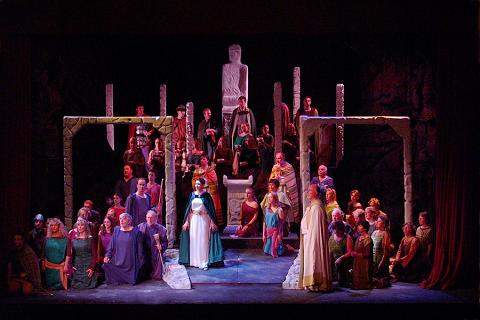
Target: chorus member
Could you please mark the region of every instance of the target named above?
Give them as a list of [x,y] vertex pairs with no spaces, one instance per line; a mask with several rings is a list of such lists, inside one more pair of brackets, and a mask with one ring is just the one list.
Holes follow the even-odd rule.
[[392,272],[394,280],[393,281],[417,282],[421,276],[420,272],[421,262],[421,258],[419,250],[420,242],[416,236],[414,227],[412,223],[404,223],[403,230],[404,236],[401,241],[393,264]]
[[188,158],[188,164],[193,164],[196,168],[196,166],[200,165],[200,161],[202,156],[206,156],[206,154],[203,149],[202,151],[201,144],[196,138],[194,141],[194,147],[190,154]]
[[182,149],[183,149],[186,143],[186,108],[184,105],[181,104],[176,107],[177,116],[173,118],[173,126],[172,141],[175,146],[179,145],[181,150]]
[[154,147],[149,153],[147,163],[149,166],[150,170],[151,170],[155,171],[156,175],[159,179],[164,178],[165,154],[164,146],[163,143],[162,139],[158,138],[156,138],[154,142],[155,146]]
[[284,214],[279,202],[277,194],[272,192],[268,196],[270,205],[266,208],[264,221],[263,228],[263,238],[264,248],[263,246],[264,253],[268,254],[276,258],[283,254],[282,231],[282,222],[285,218]]
[[432,264],[433,240],[433,234],[428,215],[426,212],[421,212],[418,219],[419,223],[419,226],[416,230],[416,237],[418,238],[419,242],[420,260],[422,261],[421,266],[422,264],[422,274],[425,276],[430,269]]
[[41,277],[38,258],[32,248],[27,244],[26,244],[22,235],[16,234],[13,239],[13,248],[9,254],[7,262],[7,279],[8,291],[13,294],[17,293],[21,293],[24,295],[29,295],[33,293],[42,291]]
[[325,197],[327,189],[328,188],[334,189],[335,188],[334,179],[327,175],[328,171],[328,168],[324,165],[323,164],[318,167],[318,176],[314,177],[311,181],[311,184],[316,184],[318,185],[320,189],[321,197],[320,199],[324,202],[326,201]]
[[200,177],[195,183],[195,191],[191,193],[189,199],[185,212],[180,240],[179,257],[179,263],[207,270],[209,266],[219,266],[223,265],[224,256],[218,228],[213,200],[210,194],[205,191],[206,180]]
[[262,126],[261,131],[262,132],[260,136],[259,134],[259,138],[262,138],[264,142],[267,147],[274,148],[274,140],[273,136],[269,133],[269,126],[270,125],[266,124]]
[[135,138],[131,138],[129,142],[129,148],[124,152],[123,157],[124,164],[128,164],[132,166],[134,176],[138,178],[145,176],[145,159],[143,155],[141,150],[137,146]]
[[381,217],[385,219],[386,222],[388,222],[388,215],[380,209],[380,200],[376,198],[371,198],[368,203],[369,206],[374,208],[375,212],[375,218]]
[[96,287],[98,277],[95,271],[95,267],[97,260],[97,244],[92,236],[90,232],[89,222],[83,218],[79,218],[73,227],[76,229],[75,235],[69,240],[69,244],[67,249],[66,266],[71,264],[73,271],[71,278],[71,287],[77,289],[92,289]]
[[38,258],[44,257],[43,250],[46,238],[46,233],[45,220],[42,214],[38,214],[33,218],[34,228],[27,234],[27,243],[32,250],[34,251]]
[[253,189],[249,187],[246,190],[246,196],[244,201],[242,202],[240,212],[241,227],[236,233],[237,236],[244,237],[257,236],[258,223],[257,222],[259,206],[254,196]]
[[332,212],[332,222],[329,224],[328,229],[330,235],[334,234],[334,223],[338,221],[342,222],[344,225],[345,229],[345,233],[351,236],[354,232],[352,226],[343,220],[344,216],[343,211],[339,208],[334,208]]
[[351,253],[353,249],[353,240],[351,236],[346,233],[345,224],[341,221],[332,221],[333,234],[330,236],[328,244],[331,257],[333,276],[338,282],[340,287],[347,287],[349,284],[349,271],[353,266],[353,261],[351,257]]
[[221,132],[220,128],[212,117],[212,113],[210,108],[204,108],[203,113],[204,119],[199,123],[197,131],[197,139],[200,143],[201,148],[206,154],[210,161],[213,157],[216,145]]
[[167,248],[168,243],[167,238],[167,231],[165,227],[157,223],[157,213],[152,210],[148,210],[146,217],[146,222],[141,223],[138,227],[139,231],[143,234],[144,238],[145,254],[145,275],[150,278],[156,280],[162,280],[163,272],[163,256]]
[[255,118],[251,109],[248,108],[246,98],[245,96],[240,96],[238,99],[238,107],[233,110],[230,122],[230,133],[229,140],[230,146],[234,147],[234,141],[237,136],[241,131],[241,126],[243,123],[247,123],[249,127],[250,133],[256,136],[256,125]]
[[129,195],[135,192],[136,192],[137,185],[138,179],[133,176],[133,171],[132,166],[127,164],[128,165],[124,165],[123,170],[123,178],[117,181],[115,188],[115,193],[119,194],[121,197],[121,199],[125,201]]
[[[390,245],[390,237],[388,232],[385,228],[385,219],[381,217],[378,217],[376,223],[376,230],[372,233],[371,237],[373,244],[373,277],[375,282],[380,283],[389,277],[389,261],[390,253],[389,255]],[[381,285],[382,287],[385,285]]]
[[194,170],[192,177],[192,188],[195,188],[196,181],[200,178],[205,179],[207,184],[207,191],[211,196],[213,200],[215,209],[217,226],[223,226],[224,222],[223,219],[221,202],[220,195],[218,192],[218,181],[214,166],[210,166],[207,156],[202,156],[201,158],[199,167]]
[[52,218],[47,220],[47,233],[44,251],[45,256],[43,262],[43,268],[45,271],[45,275],[46,287],[49,289],[67,289],[67,274],[69,271],[68,266],[65,262],[68,240],[68,235],[62,222],[57,218]]
[[113,233],[115,226],[115,222],[114,218],[106,216],[104,220],[103,220],[103,224],[100,226],[100,230],[98,235],[97,258],[98,256],[97,261],[101,263],[103,263],[104,257],[107,250],[109,246]]
[[317,292],[329,292],[332,288],[332,272],[330,262],[330,255],[328,247],[328,240],[329,240],[326,214],[319,198],[319,191],[317,185],[310,185],[308,191],[308,198],[310,203],[306,208],[301,223],[300,252],[300,266],[299,285],[306,290]]
[[148,180],[145,193],[151,196],[151,206],[157,206],[161,195],[160,194],[161,189],[160,184],[156,183],[156,175],[155,171],[151,170],[148,174]]
[[147,211],[151,208],[151,199],[150,195],[146,193],[146,180],[143,178],[139,178],[137,184],[137,191],[127,197],[126,204],[125,203],[126,212],[132,216],[132,222],[135,226],[143,222],[145,219]]
[[363,207],[361,203],[359,202],[360,198],[360,192],[357,190],[355,189],[350,192],[350,201],[348,202],[347,209],[347,214],[351,214],[357,209],[363,209]]
[[257,142],[253,135],[248,134],[240,150],[240,155],[238,160],[239,162],[239,175],[246,178],[251,175],[253,176],[255,182],[258,175],[257,170],[259,167],[260,159]]
[[104,270],[107,285],[112,285],[127,284],[134,285],[139,282],[143,271],[144,261],[144,250],[143,235],[138,229],[132,225],[132,217],[127,213],[123,213],[120,217],[120,226],[115,228],[112,238],[104,258],[103,270]]
[[288,213],[286,220],[289,223],[296,222],[294,223],[300,222],[299,211],[299,199],[296,178],[295,171],[292,165],[285,161],[285,157],[283,153],[280,152],[275,155],[275,159],[276,163],[271,170],[270,179],[278,179],[281,185],[280,190],[286,193],[289,199],[291,204],[291,208]]
[[[270,193],[276,193],[279,200],[280,205],[283,211],[285,217],[289,217],[289,212],[292,205],[289,199],[285,193],[279,189],[281,183],[276,179],[271,179],[268,184],[268,193],[264,197],[260,205],[264,215],[265,215],[266,210],[270,205]],[[289,231],[289,227],[288,223],[294,220],[292,218],[291,221],[287,221],[281,220],[282,236],[288,236]]]
[[358,238],[356,239],[354,249],[351,253],[351,255],[354,259],[353,265],[352,284],[353,289],[371,289],[372,280],[371,275],[371,266],[372,244],[372,240],[368,234],[369,224],[367,221],[361,221],[357,226],[357,230],[360,234]]
[[[282,149],[286,157],[286,161],[292,164],[296,168],[298,169],[299,153],[299,140],[298,136],[297,131],[293,123],[289,123],[286,132],[284,133],[284,137],[282,143]],[[311,158],[311,160],[315,160],[314,159],[313,154]],[[313,163],[312,161],[309,163]]]
[[118,225],[120,215],[125,212],[125,207],[122,206],[123,199],[121,194],[119,193],[115,193],[113,196],[113,206],[108,209],[113,211],[113,215],[115,219],[115,225]]
[[375,209],[372,207],[366,207],[364,213],[365,211],[365,219],[370,225],[368,232],[371,237],[372,233],[376,230],[376,224],[377,220],[375,218]]
[[[352,214],[352,215],[354,222],[353,226],[354,232],[352,235],[352,236],[355,242],[357,239],[361,234],[362,233],[358,230],[358,226],[362,221],[366,221],[365,218],[365,211],[362,209],[356,209]],[[367,229],[367,234],[369,230],[369,229]],[[370,229],[370,224],[369,223],[369,227]]]
[[335,208],[339,208],[339,205],[337,201],[336,193],[335,189],[331,188],[327,188],[326,191],[326,212],[328,221],[331,222],[332,220],[332,213]]

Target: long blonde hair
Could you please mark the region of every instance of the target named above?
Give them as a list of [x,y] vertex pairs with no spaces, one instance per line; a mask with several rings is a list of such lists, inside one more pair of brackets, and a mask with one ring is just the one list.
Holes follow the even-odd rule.
[[52,233],[50,227],[50,225],[57,224],[59,225],[59,232],[64,236],[62,237],[67,237],[67,235],[68,235],[65,227],[61,220],[57,218],[49,218],[47,221],[47,233],[46,238],[50,238],[52,237]]

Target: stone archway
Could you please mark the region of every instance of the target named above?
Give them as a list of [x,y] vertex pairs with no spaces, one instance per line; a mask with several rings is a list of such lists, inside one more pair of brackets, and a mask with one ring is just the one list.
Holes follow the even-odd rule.
[[402,116],[360,116],[338,117],[316,117],[300,116],[299,132],[300,140],[300,164],[301,186],[303,205],[304,209],[308,204],[307,196],[308,188],[310,181],[310,172],[308,148],[307,144],[309,136],[314,133],[321,125],[328,124],[343,125],[347,124],[352,125],[389,125],[403,140],[404,174],[404,222],[412,222],[412,183],[411,160],[411,141],[410,118]]
[[165,137],[165,193],[166,215],[166,222],[168,245],[171,249],[175,241],[177,217],[176,213],[175,186],[174,151],[174,147],[172,143],[173,121],[173,117],[169,116],[159,117],[85,117],[65,116],[63,119],[63,137],[64,159],[64,190],[65,196],[64,200],[65,216],[65,223],[67,227],[71,228],[73,215],[73,174],[72,157],[73,151],[72,140],[76,133],[83,127],[89,125],[128,124],[134,124],[147,123],[158,129],[161,135]]

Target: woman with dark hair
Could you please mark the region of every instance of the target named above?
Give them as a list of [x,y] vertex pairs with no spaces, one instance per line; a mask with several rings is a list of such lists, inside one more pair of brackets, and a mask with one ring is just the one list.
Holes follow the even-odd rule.
[[115,220],[115,224],[118,224],[120,215],[125,212],[125,206],[124,208],[121,204],[123,200],[122,197],[123,196],[119,193],[115,193],[113,196],[113,206],[108,209],[113,211],[116,222]]
[[355,210],[359,209],[363,209],[363,207],[361,203],[359,202],[360,198],[360,191],[356,189],[355,189],[350,192],[350,201],[348,202],[347,209],[347,215],[348,215],[352,214]]
[[352,282],[352,289],[371,289],[371,265],[372,245],[372,241],[368,233],[369,228],[370,224],[366,221],[360,221],[357,226],[357,230],[360,234],[355,243],[354,249],[351,253],[351,256],[354,257],[353,267]]
[[376,229],[371,235],[372,240],[373,244],[373,280],[377,287],[383,287],[388,286],[389,278],[389,261],[390,237],[388,232],[385,228],[385,219],[379,216],[375,224]]
[[404,236],[401,241],[394,261],[392,270],[393,278],[392,282],[400,281],[411,282],[417,282],[421,275],[419,274],[420,260],[419,250],[420,242],[415,236],[414,231],[414,227],[412,223],[405,223],[403,227]]
[[165,153],[163,142],[160,138],[156,138],[155,141],[155,145],[154,149],[151,150],[149,154],[147,163],[151,171],[152,169],[155,173],[157,178],[160,179],[164,178]]
[[180,235],[179,258],[178,263],[207,270],[209,266],[222,266],[224,257],[222,245],[220,239],[213,200],[210,194],[205,191],[206,180],[202,178],[198,178],[195,182],[195,191],[190,194],[189,200],[185,211],[181,235]]
[[69,243],[67,251],[66,265],[72,265],[73,274],[71,280],[71,287],[77,289],[91,289],[96,287],[97,283],[97,275],[95,272],[95,267],[97,260],[97,250],[95,241],[90,232],[90,229],[88,221],[79,217],[74,227],[76,231],[71,239],[69,239]]
[[98,236],[98,246],[97,250],[98,262],[103,262],[104,256],[109,246],[113,233],[114,228],[116,224],[114,219],[108,216],[106,216],[103,221],[103,223],[100,227],[100,230]]
[[215,165],[211,166],[210,167],[208,157],[204,155],[200,157],[200,164],[193,173],[192,180],[192,188],[195,188],[196,181],[200,178],[206,179],[207,187],[207,191],[211,196],[213,200],[216,216],[216,220],[217,226],[223,226],[223,219],[221,202],[219,193],[218,192],[218,182],[217,175],[215,171]]
[[45,270],[45,275],[46,287],[49,289],[67,289],[67,274],[69,271],[68,264],[65,263],[65,259],[67,250],[68,236],[63,223],[57,218],[52,218],[47,220],[47,233],[44,252],[45,256],[43,262],[42,269]]
[[348,277],[348,272],[352,267],[351,251],[353,250],[353,241],[350,235],[345,233],[345,225],[343,221],[336,221],[332,223],[333,228],[333,232],[329,239],[328,244],[329,249],[331,256],[332,267],[334,279],[335,277],[338,282],[339,286],[344,287],[348,286],[349,282]]
[[253,189],[250,187],[246,189],[246,197],[244,201],[241,205],[240,212],[241,227],[237,230],[236,235],[242,237],[256,236],[257,232],[257,220],[259,208],[258,202],[257,202],[253,193]]

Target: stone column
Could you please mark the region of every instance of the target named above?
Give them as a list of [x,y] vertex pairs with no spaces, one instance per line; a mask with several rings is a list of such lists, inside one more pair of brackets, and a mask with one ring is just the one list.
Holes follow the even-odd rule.
[[161,86],[160,84],[160,113],[159,115],[163,117],[164,116],[166,116],[166,105],[167,91],[166,84],[162,84]]
[[274,101],[274,140],[275,154],[278,152],[282,152],[282,139],[283,135],[282,128],[282,118],[283,114],[281,109],[282,97],[282,89],[281,82],[275,82],[274,85],[273,99]]
[[194,106],[192,102],[187,102],[186,105],[186,158],[188,159],[192,152],[194,147]]
[[411,135],[409,130],[407,134],[403,136],[404,166],[404,195],[405,199],[404,206],[404,218],[405,222],[413,222],[412,213],[412,170],[411,147]]
[[[300,116],[299,124],[300,130],[299,128],[300,140],[299,139],[300,147],[300,170],[301,190],[302,194],[301,197],[304,210],[309,204],[307,196],[310,179],[310,159],[308,151],[308,144],[309,128],[306,124],[308,117],[306,116]],[[303,211],[302,216],[303,218]]]
[[[113,117],[113,84],[107,84],[106,87],[106,116],[109,117]],[[107,124],[106,127],[107,140],[112,150],[114,150],[114,128],[113,124]]]
[[[343,159],[344,153],[344,124],[336,124],[336,165],[338,168],[338,163]],[[337,84],[336,89],[336,117],[344,117],[344,84]]]
[[172,133],[168,133],[165,137],[165,192],[166,214],[166,222],[168,245],[169,248],[172,248],[175,242],[176,238],[177,215],[176,212],[176,196],[175,173],[174,152],[174,148],[172,140]]
[[240,214],[241,203],[245,200],[245,192],[246,188],[252,185],[253,181],[253,177],[249,176],[248,180],[244,179],[228,179],[225,174],[223,177],[223,183],[227,189],[227,226],[222,233],[227,234],[233,234],[235,231],[237,226],[241,225]]
[[296,114],[300,107],[301,100],[300,96],[301,92],[300,93],[301,88],[300,83],[300,67],[294,67],[293,72],[293,105],[292,122],[294,121],[295,117]]

